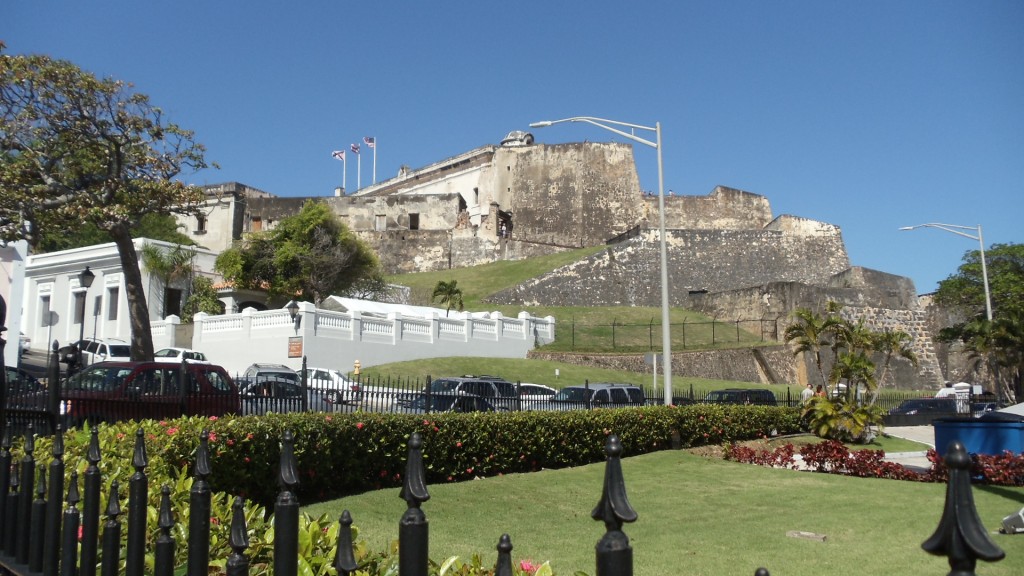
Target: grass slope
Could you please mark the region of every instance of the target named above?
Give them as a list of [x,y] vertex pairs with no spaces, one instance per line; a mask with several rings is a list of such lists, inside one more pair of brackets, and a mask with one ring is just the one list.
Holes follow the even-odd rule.
[[[622,460],[625,483],[632,507],[640,514],[637,522],[623,526],[634,548],[634,573],[650,576],[752,574],[759,565],[786,576],[838,575],[852,572],[875,575],[934,576],[950,572],[946,559],[925,554],[919,545],[935,531],[943,509],[945,485],[856,478],[766,468],[702,458],[682,451],[666,451]],[[594,574],[594,547],[605,527],[589,517],[600,497],[605,465],[598,465],[484,479],[456,484],[429,486],[431,499],[422,506],[430,524],[430,555],[437,562],[455,554],[467,560],[479,552],[488,566],[495,562],[497,540],[503,532],[511,534],[514,560],[550,561],[557,574],[566,575],[579,571]],[[337,517],[344,508],[350,510],[361,537],[379,551],[397,536],[398,520],[406,508],[394,488],[307,507],[306,512]],[[975,487],[974,495],[981,519],[990,532],[997,529],[1002,518],[1024,506],[1024,488]],[[992,576],[1024,574],[1024,541],[1018,536],[991,535],[1006,552],[1008,558],[993,564],[980,563],[978,573]],[[793,530],[827,535],[825,542],[786,537]]]

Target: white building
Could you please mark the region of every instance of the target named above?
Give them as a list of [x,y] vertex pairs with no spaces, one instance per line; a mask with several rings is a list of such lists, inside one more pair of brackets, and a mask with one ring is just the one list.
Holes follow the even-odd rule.
[[[129,340],[131,331],[124,277],[116,245],[109,243],[86,247],[28,256],[25,264],[22,331],[31,338],[31,350],[44,352],[55,339],[62,344],[77,341],[80,336]],[[166,286],[146,269],[141,257],[142,246],[149,244],[169,251],[175,248],[175,244],[142,238],[133,240],[140,259],[140,265],[151,321],[158,321],[168,316],[179,315],[189,288],[184,279]],[[207,275],[216,282],[220,279],[213,270],[216,254],[208,250],[189,248],[195,251],[194,265],[196,274]],[[92,285],[87,289],[80,283],[79,276],[87,266],[95,276]]]
[[4,366],[17,366],[19,359],[19,333],[24,331],[23,326],[23,313],[21,305],[23,298],[25,263],[27,255],[27,244],[24,240],[7,244],[0,244],[0,293],[7,305],[6,319],[0,322],[8,329],[4,334],[7,344],[4,350]]

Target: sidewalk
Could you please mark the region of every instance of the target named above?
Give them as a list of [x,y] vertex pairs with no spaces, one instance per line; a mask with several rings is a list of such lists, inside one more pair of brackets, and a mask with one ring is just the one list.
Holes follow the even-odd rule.
[[[904,427],[885,427],[884,433],[891,436],[922,443],[934,449],[935,438],[933,426],[906,426]],[[927,451],[913,452],[886,453],[885,460],[898,463],[916,471],[928,471],[931,467],[931,462],[926,458]]]

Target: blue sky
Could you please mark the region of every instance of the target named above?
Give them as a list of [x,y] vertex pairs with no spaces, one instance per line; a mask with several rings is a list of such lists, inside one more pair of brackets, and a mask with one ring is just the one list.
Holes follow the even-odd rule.
[[[979,243],[935,229],[898,232],[900,226],[934,222],[983,227],[985,244],[1024,242],[1024,2],[1014,0],[794,1],[747,0],[632,2],[589,0],[497,2],[197,1],[53,1],[0,3],[0,36],[10,53],[43,53],[70,60],[96,74],[128,80],[165,110],[169,119],[193,131],[222,169],[186,176],[194,184],[239,181],[281,196],[330,195],[342,180],[342,166],[330,153],[370,136],[377,139],[377,181],[396,175],[400,166],[420,167],[501,139],[510,130],[527,130],[531,122],[587,115],[662,128],[666,192],[703,196],[719,184],[767,196],[775,214],[790,214],[840,225],[852,264],[910,277],[921,294],[934,290]],[[622,138],[579,123],[532,130],[539,142],[608,141]],[[656,153],[640,145],[635,149],[643,189],[657,190]],[[363,186],[371,182],[373,156],[364,146],[360,171]],[[357,164],[349,157],[346,187],[356,189]]]

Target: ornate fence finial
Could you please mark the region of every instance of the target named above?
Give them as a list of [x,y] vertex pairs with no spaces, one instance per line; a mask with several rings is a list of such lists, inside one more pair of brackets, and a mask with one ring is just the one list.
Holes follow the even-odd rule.
[[353,550],[353,544],[351,534],[351,527],[353,522],[349,511],[346,509],[342,513],[339,519],[339,530],[337,540],[336,554],[333,565],[337,571],[338,576],[347,576],[356,570],[359,567],[355,560]]
[[136,471],[140,473],[148,466],[148,458],[145,443],[145,437],[143,429],[139,428],[135,435],[135,441],[132,464]]
[[51,454],[55,460],[61,460],[65,450],[63,429],[62,425],[58,424],[52,442]]
[[922,548],[931,554],[947,556],[951,569],[950,576],[973,576],[978,558],[989,562],[1001,560],[1005,555],[1004,551],[990,539],[978,515],[973,498],[970,475],[971,459],[961,441],[955,440],[949,444],[945,458],[945,462],[949,472],[944,510],[938,526],[934,534],[922,544]]
[[198,479],[205,480],[210,475],[212,471],[209,459],[209,430],[203,430],[200,435],[200,444],[197,450],[194,468],[194,476]]
[[766,569],[762,567],[763,568],[758,568],[755,572],[755,576],[770,576],[769,571]]
[[108,518],[108,521],[116,522],[117,518],[121,513],[121,509],[118,492],[119,484],[115,479],[111,484],[110,493],[108,499],[108,503],[105,514]]
[[615,574],[627,576],[632,575],[632,550],[627,535],[621,531],[622,523],[635,521],[638,516],[627,499],[621,464],[622,445],[617,435],[609,435],[605,449],[607,456],[602,496],[592,513],[592,518],[605,523],[606,533],[597,544],[596,549],[597,574]]
[[285,430],[282,436],[282,444],[280,456],[279,485],[285,491],[293,492],[300,482],[299,475],[297,471],[294,450],[294,434],[289,430]]
[[249,563],[245,553],[250,545],[250,541],[246,524],[243,499],[237,496],[232,505],[232,516],[230,528],[229,545],[233,551],[226,561],[226,571],[228,576],[243,575],[248,575]]
[[428,573],[429,557],[429,524],[420,506],[430,498],[426,485],[422,451],[422,439],[420,433],[413,433],[408,442],[408,459],[400,497],[405,500],[408,506],[399,523],[399,576],[424,576]]
[[507,533],[501,536],[497,546],[498,556],[495,568],[495,576],[513,576],[513,571],[511,553],[513,546],[510,537]]
[[99,428],[99,424],[94,424],[91,428],[90,435],[90,439],[86,455],[86,459],[90,466],[95,466],[100,462],[101,458],[99,438],[98,439]]
[[171,532],[175,525],[175,521],[171,506],[170,487],[166,484],[161,487],[161,500],[158,521],[159,534],[155,542],[154,576],[172,576],[174,572],[174,557],[176,545]]
[[410,508],[419,508],[422,503],[430,499],[426,484],[422,453],[422,439],[420,434],[417,432],[412,434],[408,444],[408,454],[406,472],[403,482],[403,487],[400,493],[400,497],[405,500]]

